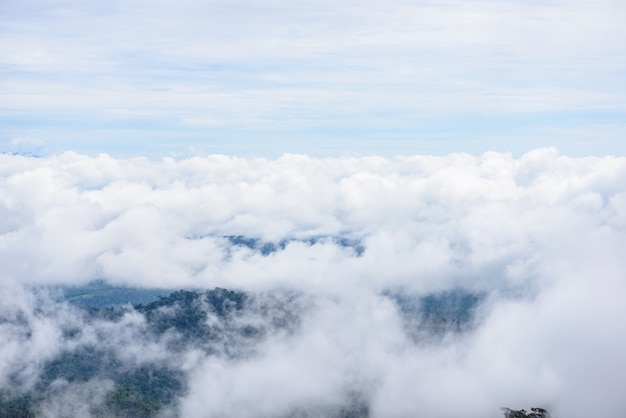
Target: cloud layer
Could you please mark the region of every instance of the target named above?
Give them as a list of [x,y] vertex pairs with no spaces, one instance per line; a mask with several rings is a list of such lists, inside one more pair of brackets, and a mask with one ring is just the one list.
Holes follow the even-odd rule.
[[43,143],[36,150],[50,152],[72,149],[95,154],[104,150],[117,155],[135,155],[145,152],[161,156],[167,151],[186,152],[181,143],[209,152],[275,156],[288,151],[340,156],[347,152],[393,153],[511,150],[520,155],[533,147],[552,144],[577,155],[623,153],[625,98],[624,4],[616,0],[557,0],[545,5],[516,0],[467,2],[456,0],[443,2],[394,0],[385,2],[343,0],[338,2],[241,1],[237,2],[185,0],[174,3],[139,0],[109,2],[106,7],[73,0],[61,1],[24,0],[19,5],[3,2],[0,6],[1,19],[0,61],[3,76],[0,82],[0,145],[10,150],[23,148],[25,142]]
[[[36,366],[66,345],[61,332],[74,315],[57,307],[43,316],[34,309],[36,298],[24,286],[82,283],[101,278],[114,284],[177,289],[222,287],[253,292],[294,291],[308,301],[297,332],[270,334],[253,357],[235,360],[189,351],[189,392],[179,405],[182,416],[280,416],[302,409],[324,417],[330,409],[366,398],[372,416],[496,417],[500,406],[518,408],[542,405],[563,417],[612,416],[626,406],[618,383],[625,372],[626,329],[621,320],[625,316],[626,266],[623,255],[626,244],[626,158],[569,158],[552,149],[538,149],[516,159],[507,154],[346,158],[322,159],[290,154],[274,160],[212,156],[182,160],[114,159],[104,154],[94,158],[72,153],[42,158],[0,155],[0,262],[3,281],[0,378],[6,379],[25,358],[34,370],[20,369],[23,376],[36,376]],[[392,293],[416,297],[461,288],[484,296],[471,326],[466,332],[412,338]],[[169,357],[158,345],[127,351]],[[140,327],[140,318],[129,315],[125,330]],[[30,334],[20,334],[19,322],[30,322]],[[99,393],[97,388],[84,386],[84,393]],[[254,245],[241,245],[244,239],[256,240]]]

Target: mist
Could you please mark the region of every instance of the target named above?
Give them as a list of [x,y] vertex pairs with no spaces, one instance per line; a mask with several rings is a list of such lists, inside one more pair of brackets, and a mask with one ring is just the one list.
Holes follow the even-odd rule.
[[[181,392],[161,416],[208,417],[333,417],[352,407],[374,417],[499,417],[500,407],[523,408],[542,406],[559,418],[614,416],[626,407],[620,383],[626,371],[626,303],[626,158],[617,157],[570,158],[550,148],[534,150],[517,159],[503,152],[474,155],[319,158],[289,154],[273,160],[213,155],[180,160],[116,159],[106,155],[90,157],[70,152],[41,158],[0,154],[0,390],[26,390],[41,384],[46,364],[60,355],[94,346],[111,354],[128,368],[157,363],[181,375]],[[206,306],[207,326],[223,329],[220,340],[188,343],[173,333],[151,333],[144,311],[128,305],[114,319],[87,317],[83,310],[55,299],[54,288],[86,284],[96,279],[117,286],[174,290],[224,288],[249,294],[249,303],[224,323]],[[80,382],[56,380],[52,384],[42,415],[49,417],[96,415],[113,383],[102,377]],[[472,306],[460,323],[443,325],[412,306],[439,295],[452,295]]]

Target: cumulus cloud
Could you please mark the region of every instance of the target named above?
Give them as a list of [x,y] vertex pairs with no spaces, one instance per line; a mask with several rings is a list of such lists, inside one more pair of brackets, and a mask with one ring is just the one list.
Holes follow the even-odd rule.
[[[620,321],[626,314],[622,301],[626,288],[626,196],[626,158],[568,158],[554,149],[537,149],[517,159],[508,154],[377,157],[318,159],[302,155],[286,155],[276,160],[239,158],[217,155],[180,160],[115,159],[103,154],[94,158],[72,153],[42,158],[0,154],[0,263],[3,274],[0,378],[20,376],[24,385],[36,382],[39,365],[66,349],[102,340],[126,350],[119,357],[128,363],[172,362],[189,376],[188,390],[175,406],[183,416],[285,416],[306,412],[313,416],[327,416],[359,403],[373,416],[496,417],[501,406],[518,408],[543,405],[561,417],[611,416],[626,407],[619,386],[626,346],[626,329]],[[96,278],[127,286],[170,288],[233,288],[259,295],[286,291],[298,296],[298,326],[288,331],[272,330],[249,355],[235,358],[191,349],[175,356],[165,339],[136,344],[146,327],[141,313],[130,311],[117,323],[96,322],[84,325],[79,339],[67,340],[63,331],[81,322],[80,315],[68,307],[37,311],[29,286],[85,283]],[[470,322],[460,333],[445,329],[437,335],[409,330],[421,321],[409,322],[403,301],[459,290],[481,296]],[[102,396],[108,385],[65,386],[61,381],[58,391],[63,396]],[[251,313],[243,323],[263,323],[268,318]]]

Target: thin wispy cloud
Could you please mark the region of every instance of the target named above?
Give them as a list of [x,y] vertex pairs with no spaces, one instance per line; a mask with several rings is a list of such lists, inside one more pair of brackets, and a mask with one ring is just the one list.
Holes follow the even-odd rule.
[[[312,152],[323,156],[353,152],[356,140],[362,153],[430,153],[445,154],[452,151],[512,150],[518,155],[539,145],[557,145],[566,153],[578,155],[620,153],[625,104],[623,28],[624,8],[618,1],[585,2],[561,1],[544,4],[521,2],[298,2],[188,2],[112,2],[105,6],[81,2],[22,2],[18,5],[4,3],[0,46],[4,76],[1,85],[4,144],[16,137],[35,137],[47,143],[49,152],[77,149],[92,153],[105,149],[110,153],[161,155],[193,145],[208,152],[276,156],[286,152]],[[609,124],[608,142],[594,147],[588,135]],[[574,134],[564,135],[560,130],[575,127]]]

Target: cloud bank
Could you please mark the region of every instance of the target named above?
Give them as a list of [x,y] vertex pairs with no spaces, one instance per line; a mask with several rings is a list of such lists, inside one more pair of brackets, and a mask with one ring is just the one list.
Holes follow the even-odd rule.
[[[70,307],[35,308],[46,296],[29,291],[34,286],[84,283],[99,278],[118,285],[177,289],[222,287],[255,293],[294,292],[306,301],[295,332],[270,331],[251,356],[236,359],[191,349],[174,357],[163,341],[140,342],[142,315],[132,312],[112,330],[92,323],[93,335],[106,331],[126,353],[143,353],[153,361],[172,361],[189,374],[189,388],[175,407],[182,416],[286,416],[304,411],[311,416],[324,416],[347,404],[365,402],[372,417],[498,417],[500,407],[545,406],[560,417],[613,416],[626,406],[619,385],[625,371],[626,329],[621,320],[625,315],[626,265],[623,255],[626,244],[626,158],[568,158],[554,149],[537,149],[517,159],[505,154],[316,159],[302,155],[285,155],[275,160],[238,158],[219,155],[181,160],[115,159],[103,154],[95,158],[69,153],[43,158],[0,155],[0,262],[2,278],[2,302],[0,386],[19,375],[24,385],[36,383],[38,366],[70,344],[63,330],[82,320]],[[412,335],[394,294],[416,297],[459,289],[483,296],[469,327],[463,331]],[[101,399],[106,383],[59,391]]]

